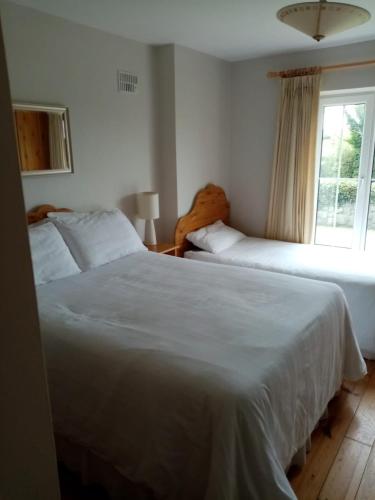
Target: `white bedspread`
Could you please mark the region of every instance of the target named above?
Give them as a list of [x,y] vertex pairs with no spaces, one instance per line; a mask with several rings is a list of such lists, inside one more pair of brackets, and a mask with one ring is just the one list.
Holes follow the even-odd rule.
[[306,440],[344,377],[358,380],[366,371],[352,332],[345,300],[341,291],[336,285],[255,270],[205,264],[152,253],[138,253],[78,275],[38,287],[38,299],[47,363],[55,431],[89,448],[113,464],[129,479],[151,486],[157,498],[180,500],[255,500],[295,498],[284,472],[294,454]]
[[372,254],[366,254],[345,249],[315,245],[304,245],[279,241],[248,237],[235,244],[230,248],[218,254],[213,254],[202,251],[190,251],[185,253],[185,257],[198,260],[248,267],[282,273],[292,274],[298,276],[332,282],[338,284],[343,290],[347,300],[352,319],[354,331],[357,337],[363,355],[370,359],[375,359],[375,260]]

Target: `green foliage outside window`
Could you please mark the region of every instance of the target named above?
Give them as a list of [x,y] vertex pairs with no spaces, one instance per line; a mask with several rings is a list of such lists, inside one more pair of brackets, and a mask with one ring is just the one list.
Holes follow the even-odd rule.
[[[365,112],[365,106],[356,106],[354,109],[352,114],[345,110],[344,112],[347,124],[350,130],[349,136],[344,138],[342,145],[342,152],[340,178],[358,178],[360,159]],[[321,163],[320,177],[336,177],[338,174],[338,166],[339,160],[335,154],[322,154]],[[324,140],[331,140],[327,137],[323,139],[323,149],[324,147]]]
[[[355,204],[356,200],[357,192],[357,187],[358,183],[356,179],[345,178],[347,179],[339,179],[338,206],[346,204]],[[319,206],[322,207],[334,206],[334,202],[336,194],[336,180],[334,179],[326,180],[320,183],[319,190]],[[375,191],[373,192],[374,196],[375,196]]]

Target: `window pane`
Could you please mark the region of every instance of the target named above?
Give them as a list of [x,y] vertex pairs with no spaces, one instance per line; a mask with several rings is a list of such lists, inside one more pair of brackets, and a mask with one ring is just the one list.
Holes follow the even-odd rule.
[[373,164],[371,180],[371,184],[369,204],[369,208],[367,225],[366,240],[365,250],[375,250],[375,158],[374,156]]
[[356,104],[352,105],[340,105],[328,106],[324,107],[322,146],[321,151],[316,221],[315,243],[320,244],[351,248],[353,241],[353,229],[358,187],[358,181],[365,110],[365,104]]

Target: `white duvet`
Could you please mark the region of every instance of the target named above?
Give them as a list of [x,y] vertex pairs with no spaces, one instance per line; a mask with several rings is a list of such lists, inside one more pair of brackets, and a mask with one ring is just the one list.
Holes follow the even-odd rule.
[[251,237],[247,237],[226,250],[217,254],[201,251],[191,251],[185,252],[185,257],[192,259],[266,270],[336,283],[342,288],[347,299],[355,333],[364,356],[370,359],[375,359],[375,260],[373,255],[340,248],[315,245],[305,245]]
[[181,500],[274,500],[295,498],[284,472],[294,454],[305,442],[344,377],[358,380],[366,371],[354,337],[343,293],[336,285],[255,270],[212,265],[142,251],[81,274],[38,287],[38,301],[47,363],[55,432],[87,447],[111,463],[130,480],[150,486],[157,498]]

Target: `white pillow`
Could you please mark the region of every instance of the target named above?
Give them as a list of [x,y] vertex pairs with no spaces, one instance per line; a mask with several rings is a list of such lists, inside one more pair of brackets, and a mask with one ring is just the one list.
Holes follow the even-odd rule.
[[135,229],[130,222],[119,209],[107,211],[98,211],[89,213],[67,212],[54,212],[48,213],[48,217],[52,219],[61,233],[71,252],[82,271],[102,265],[127,255],[140,251],[146,251],[147,249],[143,244]]
[[35,284],[39,285],[61,278],[80,273],[80,271],[62,237],[52,222],[29,227],[29,236],[32,259]]
[[211,253],[218,253],[228,248],[245,237],[245,235],[239,231],[227,226],[220,220],[218,220],[213,224],[202,228],[196,231],[187,234],[186,238],[196,246]]

